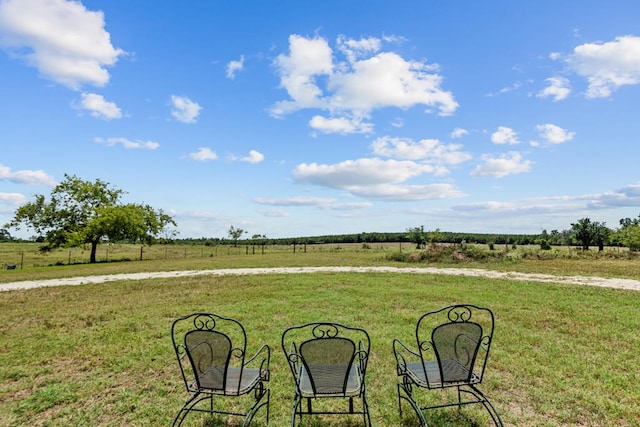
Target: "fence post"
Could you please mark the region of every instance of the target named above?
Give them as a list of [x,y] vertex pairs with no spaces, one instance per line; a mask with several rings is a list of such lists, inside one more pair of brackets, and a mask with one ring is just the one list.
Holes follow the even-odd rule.
[[143,246],[141,246],[140,251],[140,261],[144,260],[143,259]]

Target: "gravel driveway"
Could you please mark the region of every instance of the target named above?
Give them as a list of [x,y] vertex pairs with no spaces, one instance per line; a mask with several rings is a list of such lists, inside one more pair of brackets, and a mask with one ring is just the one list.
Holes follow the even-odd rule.
[[480,269],[452,268],[429,268],[363,267],[296,267],[292,268],[247,268],[231,269],[199,270],[103,275],[32,281],[9,282],[0,284],[0,291],[8,291],[22,289],[30,289],[42,287],[79,285],[122,280],[139,280],[153,278],[175,278],[191,276],[257,275],[255,274],[297,274],[327,272],[359,272],[433,274],[480,277],[525,281],[594,286],[640,291],[640,281],[628,279],[608,278],[580,276],[557,276],[541,274],[531,274],[512,272],[502,272]]

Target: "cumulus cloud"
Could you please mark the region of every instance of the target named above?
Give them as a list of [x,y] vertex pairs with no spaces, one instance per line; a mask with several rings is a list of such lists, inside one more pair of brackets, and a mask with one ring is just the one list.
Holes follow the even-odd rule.
[[349,160],[334,165],[326,165],[314,163],[308,164],[304,163],[297,166],[293,172],[294,179],[299,182],[303,182],[333,188],[348,188],[352,186],[368,186],[380,184],[403,182],[411,178],[427,173],[431,173],[436,169],[432,166],[409,161],[387,160],[363,158],[365,159]]
[[181,122],[186,123],[196,123],[198,117],[202,108],[199,104],[193,101],[187,97],[172,95],[171,97],[171,101],[173,109],[171,113],[174,118]]
[[466,197],[466,194],[458,189],[453,184],[445,183],[438,184],[418,185],[404,185],[384,184],[372,186],[357,186],[350,189],[351,193],[357,196],[386,201],[408,201],[431,200],[439,200]]
[[80,108],[86,110],[94,117],[106,120],[119,119],[122,117],[122,113],[119,107],[114,103],[106,101],[102,95],[90,93],[84,93],[81,95]]
[[310,120],[309,124],[311,128],[315,129],[327,134],[331,133],[346,134],[360,133],[364,134],[373,133],[373,123],[363,122],[361,118],[346,117],[340,117],[328,118],[317,115]]
[[245,61],[244,55],[241,55],[240,59],[236,61],[231,61],[227,64],[226,71],[226,77],[230,79],[234,79],[237,72],[242,71],[244,64],[244,59]]
[[53,187],[57,184],[53,177],[41,170],[24,170],[12,171],[11,168],[0,164],[0,180],[7,181],[18,184],[41,185],[45,185]]
[[297,196],[299,197],[269,198],[262,198],[258,197],[253,199],[254,203],[273,206],[296,207],[316,207],[321,209],[347,211],[367,208],[373,205],[369,202],[361,202],[341,203],[332,198],[310,197]]
[[[274,62],[280,77],[280,86],[288,92],[289,99],[277,102],[270,111],[273,116],[279,117],[301,109],[320,109],[330,113],[330,119],[320,118],[310,123],[321,129],[337,129],[342,133],[364,131],[361,127],[347,125],[366,121],[373,110],[387,107],[408,108],[421,105],[429,109],[437,109],[440,115],[450,115],[459,107],[451,93],[441,88],[443,78],[437,73],[438,67],[424,62],[407,60],[395,53],[382,51],[382,40],[375,38],[349,39],[343,36],[338,37],[336,52],[332,49],[326,39],[320,37],[308,38],[292,34],[289,38],[289,52],[278,56]],[[334,60],[339,52],[343,55],[343,61]],[[345,117],[351,119],[334,122],[330,120]]]
[[94,139],[96,143],[103,144],[109,146],[113,146],[120,145],[126,149],[140,149],[153,150],[157,149],[160,145],[159,143],[151,141],[133,141],[123,137],[116,137],[102,138],[98,137]]
[[286,206],[291,207],[310,206],[325,207],[336,203],[336,199],[331,198],[309,197],[297,196],[299,197],[273,198],[266,198],[260,197],[252,199],[256,204],[275,206]]
[[84,85],[103,86],[107,84],[110,77],[106,68],[115,64],[124,51],[113,46],[110,40],[110,35],[105,29],[104,14],[100,11],[89,11],[79,1],[55,0],[5,0],[0,3],[0,46],[6,49],[14,57],[23,59],[27,64],[38,69],[39,73],[46,78],[76,90]]
[[468,131],[465,129],[461,128],[457,128],[453,130],[451,134],[451,138],[456,139],[460,138],[468,134]]
[[510,152],[496,157],[489,155],[482,156],[483,163],[476,168],[471,174],[473,176],[488,177],[501,178],[509,175],[529,172],[533,163],[531,161],[523,159],[521,154],[517,152]]
[[191,159],[199,161],[207,161],[216,160],[218,157],[216,153],[209,148],[207,147],[199,147],[197,152],[191,153],[188,155]]
[[575,132],[570,132],[556,125],[552,124],[544,124],[540,125],[537,125],[536,128],[542,138],[549,143],[554,144],[561,144],[566,142],[572,140],[575,135]]
[[554,102],[566,99],[571,92],[569,80],[563,77],[551,77],[544,80],[548,83],[547,87],[537,94],[538,97],[543,98],[552,97]]
[[491,136],[491,141],[495,144],[501,144],[499,145],[506,144],[511,145],[519,143],[516,132],[512,129],[507,127],[500,126]]
[[19,206],[23,205],[27,203],[27,197],[22,194],[18,193],[10,193],[0,192],[0,204],[15,206]]
[[264,161],[264,155],[261,153],[255,150],[250,150],[249,154],[246,156],[239,157],[234,155],[230,155],[229,158],[231,160],[236,160],[249,163],[256,164],[261,162]]
[[458,164],[471,159],[471,154],[462,151],[462,145],[458,144],[444,144],[435,139],[425,139],[418,141],[406,138],[395,138],[386,136],[376,139],[372,144],[373,153],[378,156],[400,159],[421,161],[430,163],[445,164]]
[[612,41],[601,43],[588,43],[577,46],[568,58],[569,67],[579,75],[586,78],[588,83],[586,94],[587,98],[594,98],[609,97],[614,90],[624,85],[640,84],[640,37],[628,35],[617,37]]

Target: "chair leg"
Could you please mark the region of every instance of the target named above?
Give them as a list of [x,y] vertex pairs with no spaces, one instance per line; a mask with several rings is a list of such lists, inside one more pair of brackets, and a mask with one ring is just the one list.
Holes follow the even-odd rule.
[[363,405],[364,421],[366,426],[371,427],[372,425],[371,420],[368,403],[366,396],[366,394],[363,394]]
[[472,395],[473,393],[483,405],[491,417],[494,423],[498,427],[503,427],[502,421],[498,413],[495,408],[487,397],[475,386],[471,385],[470,387]]
[[402,419],[402,405],[401,401],[406,400],[410,404],[418,418],[419,418],[421,427],[427,427],[427,423],[421,408],[418,403],[415,399],[412,394],[412,384],[404,382],[400,382],[398,385],[398,398],[400,410],[400,415]]
[[[298,409],[301,404],[301,400],[300,396],[296,395],[294,399],[292,411],[291,422],[291,427],[295,427],[296,416],[299,411]],[[302,417],[300,414],[300,419],[301,421]]]
[[180,426],[188,414],[192,409],[195,406],[201,402],[207,399],[211,399],[211,408],[213,404],[212,396],[201,397],[199,393],[195,393],[192,397],[187,400],[184,405],[176,416],[172,425],[174,426]]
[[[252,406],[247,413],[243,422],[242,427],[246,427],[250,425],[254,418],[256,413],[264,406],[266,406],[266,424],[268,425],[269,419],[270,389],[262,389],[260,393],[256,395],[256,400]],[[260,402],[266,397],[266,402]]]

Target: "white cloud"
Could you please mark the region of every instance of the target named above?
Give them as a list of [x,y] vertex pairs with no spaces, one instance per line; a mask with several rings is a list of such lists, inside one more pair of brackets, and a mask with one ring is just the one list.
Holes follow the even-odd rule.
[[598,208],[610,208],[633,207],[640,205],[640,184],[631,184],[618,189],[595,195],[589,196],[589,207]]
[[91,93],[83,93],[81,96],[81,100],[80,107],[90,112],[90,114],[94,117],[106,120],[119,119],[122,117],[121,109],[114,103],[106,101],[103,96]]
[[121,145],[126,149],[140,149],[153,150],[157,149],[160,145],[159,143],[151,141],[133,141],[123,137],[110,137],[105,139],[98,137],[94,139],[96,143],[103,144],[109,146]]
[[609,97],[614,90],[624,85],[640,84],[640,36],[626,36],[616,37],[614,41],[603,43],[588,43],[575,47],[568,59],[569,66],[579,75],[586,78],[588,82],[586,97],[591,98]]
[[468,134],[468,131],[465,129],[461,128],[457,128],[453,130],[450,136],[454,139],[457,139]]
[[333,165],[323,165],[315,163],[308,164],[304,163],[297,166],[293,172],[294,179],[299,182],[303,182],[327,187],[347,189],[353,186],[368,186],[391,183],[399,183],[426,173],[433,173],[436,169],[432,166],[409,161],[385,160],[364,158],[355,160],[349,160]]
[[243,69],[244,63],[244,59],[245,61],[244,55],[241,55],[240,59],[236,61],[231,61],[227,64],[226,71],[226,77],[232,79],[234,79],[237,72],[242,71]]
[[377,52],[381,49],[381,40],[374,37],[363,38],[359,40],[350,39],[342,35],[340,35],[337,40],[338,49],[346,56],[348,61],[352,63],[358,60],[358,58],[362,58]]
[[561,77],[550,77],[545,80],[549,84],[547,87],[537,94],[537,97],[544,98],[548,97],[552,97],[554,102],[566,99],[571,92],[569,81],[568,79]]
[[[272,115],[278,117],[302,109],[318,109],[330,112],[332,119],[316,118],[309,123],[322,130],[345,132],[363,132],[362,127],[348,127],[367,118],[375,108],[395,107],[404,109],[420,105],[437,109],[441,115],[450,115],[459,107],[452,94],[441,89],[442,77],[436,73],[437,66],[417,61],[408,61],[394,52],[380,52],[382,41],[376,38],[350,39],[340,36],[338,40],[338,50],[346,59],[341,62],[334,62],[334,52],[324,38],[316,37],[311,39],[292,34],[289,39],[289,52],[278,56],[275,62],[280,78],[280,86],[287,90],[290,99],[277,102],[270,111]],[[320,82],[326,83],[322,88]]]
[[[333,165],[301,164],[296,167],[293,173],[295,181],[337,189],[343,189],[349,191],[352,195],[364,198],[391,201],[409,201],[443,199],[463,197],[463,193],[451,184],[405,185],[400,183],[427,173],[438,173],[442,169],[410,161],[370,159],[359,159],[354,161],[346,161]],[[331,209],[339,209],[334,204]]]
[[342,117],[334,118],[327,118],[317,115],[316,114],[309,122],[310,127],[327,134],[332,133],[346,134],[361,133],[365,134],[373,132],[373,123],[364,122],[359,118]]
[[53,177],[41,170],[21,170],[13,172],[9,167],[0,164],[0,180],[4,180],[19,184],[41,185],[45,185],[53,187],[57,184]]
[[88,11],[79,1],[55,0],[5,0],[0,3],[0,45],[9,51],[11,55],[25,60],[27,64],[36,68],[46,78],[77,90],[83,85],[103,86],[108,83],[110,77],[106,67],[114,65],[125,51],[113,47],[110,40],[110,35],[105,29],[104,14],[100,11]]
[[275,206],[298,207],[308,207],[306,206],[317,207],[321,209],[339,210],[344,211],[364,209],[372,206],[372,203],[368,202],[339,203],[336,199],[331,198],[311,197],[296,197],[274,198],[261,198],[259,197],[252,200],[257,204]]
[[27,201],[27,197],[22,194],[18,193],[8,193],[0,192],[0,204],[10,205],[15,206],[19,206],[24,205]]
[[260,197],[252,199],[255,203],[263,205],[278,206],[290,206],[294,207],[305,206],[310,206],[325,207],[336,203],[336,199],[331,198],[309,197],[297,197],[275,198],[265,198]]
[[540,125],[537,125],[536,128],[542,138],[548,142],[554,144],[561,144],[573,139],[575,132],[570,132],[556,125],[552,124],[544,124]]
[[500,126],[491,136],[491,141],[495,144],[507,144],[511,145],[519,143],[516,132],[512,129],[507,127]]
[[489,155],[482,156],[483,163],[476,168],[471,174],[473,176],[488,177],[501,178],[509,175],[529,172],[533,163],[531,161],[523,159],[520,153],[516,152],[510,152],[497,157],[493,157]]
[[275,116],[281,116],[299,109],[308,108],[324,108],[328,105],[321,99],[322,91],[316,84],[316,76],[330,75],[333,69],[332,51],[325,40],[321,38],[309,39],[296,35],[290,35],[289,40],[289,55],[280,54],[274,61],[280,75],[280,87],[286,89],[291,99],[286,101],[279,101],[270,111]]
[[181,122],[186,123],[194,123],[196,122],[202,108],[199,104],[191,100],[187,97],[172,95],[171,97],[171,101],[173,108],[171,113],[174,118]]
[[201,161],[207,161],[216,160],[218,157],[216,153],[209,148],[207,147],[199,147],[197,152],[191,153],[189,155],[190,158],[194,160]]
[[263,161],[264,161],[264,155],[261,153],[255,150],[250,150],[249,154],[248,155],[243,157],[239,157],[234,155],[230,155],[229,158],[231,160],[238,160],[244,162],[255,164],[259,163]]
[[407,138],[395,138],[386,136],[376,139],[372,144],[373,154],[380,156],[406,160],[413,160],[441,164],[458,164],[471,159],[471,155],[465,152],[461,151],[463,145],[457,144],[443,144],[439,141],[434,139],[424,139],[417,142]]
[[440,200],[464,197],[466,194],[461,191],[451,184],[443,183],[441,184],[419,185],[404,185],[384,184],[373,186],[361,186],[350,188],[351,193],[361,197],[389,201],[408,201],[431,200]]

